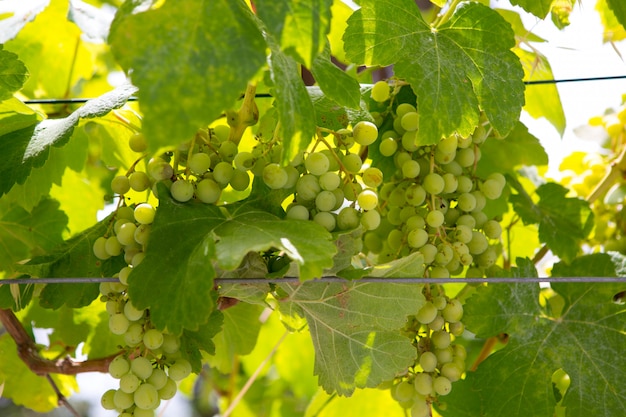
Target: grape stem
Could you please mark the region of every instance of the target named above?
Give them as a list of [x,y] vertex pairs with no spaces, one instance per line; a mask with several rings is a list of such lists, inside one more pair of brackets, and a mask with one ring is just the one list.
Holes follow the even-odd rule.
[[447,22],[454,13],[459,4],[462,0],[453,0],[450,4],[445,13],[437,15],[437,16],[431,25],[433,28],[437,28]]
[[240,141],[246,128],[255,124],[258,122],[259,112],[255,102],[256,86],[255,84],[248,84],[246,89],[241,107],[238,111],[231,111],[227,112],[227,120],[230,128],[229,140],[239,145]]

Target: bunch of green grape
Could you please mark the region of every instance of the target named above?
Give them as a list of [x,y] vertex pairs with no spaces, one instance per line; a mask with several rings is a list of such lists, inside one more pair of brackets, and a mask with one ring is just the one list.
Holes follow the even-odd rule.
[[378,190],[378,210],[382,218],[380,227],[364,234],[364,248],[377,256],[377,262],[382,263],[406,256],[418,250],[423,255],[427,273],[431,277],[447,277],[461,274],[464,270],[468,276],[483,276],[484,270],[494,264],[498,255],[497,249],[502,229],[498,221],[483,212],[488,201],[500,198],[507,184],[503,175],[496,173],[480,179],[476,174],[476,166],[481,157],[480,147],[489,136],[487,121],[478,126],[473,134],[464,138],[455,134],[441,140],[435,145],[420,145],[417,136],[419,116],[415,103],[399,102],[400,98],[391,92],[389,84],[381,81],[375,84],[371,93],[372,99],[384,110],[375,113],[382,133],[369,147],[376,147],[379,156],[375,162],[381,163],[386,159],[392,161],[394,173]]
[[124,267],[117,275],[119,282],[105,282],[100,284],[101,301],[106,302],[106,309],[109,314],[109,328],[112,334],[124,336],[123,352],[110,363],[109,372],[113,377],[119,380],[119,388],[109,390],[102,395],[101,404],[105,409],[118,411],[120,417],[153,417],[161,400],[171,399],[177,391],[177,382],[187,377],[191,372],[191,364],[180,355],[180,339],[176,336],[156,329],[151,323],[149,310],[136,309],[127,295],[128,274],[143,260],[144,249],[149,237],[151,224],[155,214],[155,209],[147,203],[137,205],[134,209],[127,206],[120,207],[116,213],[116,220],[113,227],[114,235],[97,239],[93,247],[94,254],[101,259],[124,254],[128,266]]
[[466,369],[466,351],[464,346],[455,343],[455,338],[461,335],[465,329],[461,320],[463,316],[463,306],[458,299],[449,299],[440,287],[436,285],[431,293],[429,286],[426,295],[426,302],[420,309],[415,316],[412,316],[402,332],[412,338],[418,354],[414,366],[410,368],[407,374],[397,379],[391,387],[392,396],[401,406],[410,410],[412,417],[426,417],[431,415],[431,404],[436,403],[441,407],[446,407],[440,398],[450,393],[454,382],[460,379]]

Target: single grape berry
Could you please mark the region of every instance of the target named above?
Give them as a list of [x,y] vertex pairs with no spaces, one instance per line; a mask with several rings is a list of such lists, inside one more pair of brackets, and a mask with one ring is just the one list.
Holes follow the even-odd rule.
[[389,99],[390,95],[390,88],[389,84],[385,81],[378,81],[373,85],[371,92],[371,98],[375,101],[380,103],[384,102]]
[[355,142],[361,145],[366,146],[372,144],[377,139],[378,135],[378,129],[375,124],[367,121],[361,121],[356,124],[353,128],[353,135]]

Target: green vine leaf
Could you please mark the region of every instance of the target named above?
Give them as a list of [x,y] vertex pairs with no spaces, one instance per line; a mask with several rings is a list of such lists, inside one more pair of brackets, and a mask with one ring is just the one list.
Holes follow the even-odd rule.
[[521,7],[528,12],[531,13],[541,19],[544,19],[548,14],[550,12],[553,0],[511,0],[511,5],[516,5]]
[[234,104],[250,80],[265,62],[265,42],[245,2],[238,0],[182,0],[166,3],[161,8],[126,16],[117,21],[109,37],[113,52],[122,67],[131,71],[132,82],[139,87],[140,106],[144,114],[143,128],[152,151],[164,146],[171,146],[192,138],[199,127],[205,126]]
[[525,224],[539,224],[539,238],[541,242],[547,244],[554,254],[568,262],[575,258],[579,250],[579,244],[590,233],[594,223],[594,215],[587,201],[577,198],[566,197],[568,189],[556,183],[546,183],[537,188],[536,193],[540,199],[536,203],[528,196],[519,183],[515,182],[513,184],[519,194],[510,196],[510,200],[513,204],[514,209],[520,216]]
[[[561,315],[549,315],[539,304],[539,286],[534,284],[492,285],[480,288],[466,303],[466,326],[483,338],[504,332],[509,335],[509,343],[481,363],[476,372],[470,372],[465,380],[457,383],[447,399],[452,408],[448,410],[450,416],[501,416],[554,415],[557,400],[553,391],[552,374],[562,368],[572,380],[563,398],[562,405],[569,415],[581,416],[590,414],[611,415],[625,407],[626,389],[622,383],[626,375],[624,368],[615,365],[615,358],[620,357],[626,338],[626,306],[614,302],[614,296],[626,288],[623,283],[552,283],[551,288],[565,300]],[[609,255],[596,254],[579,258],[576,266],[562,268],[562,272],[571,276],[599,271],[607,276],[615,276],[615,267]]]
[[613,13],[618,22],[622,25],[622,28],[626,28],[626,5],[624,2],[617,0],[606,0],[609,8]]
[[[216,267],[227,270],[234,270],[240,266],[249,252],[260,252],[272,249],[283,252],[298,265],[300,279],[307,280],[322,276],[323,269],[331,266],[336,249],[331,240],[331,235],[322,227],[312,222],[281,219],[256,207],[253,202],[223,207],[195,203],[183,204],[170,199],[168,190],[161,188],[165,196],[160,201],[147,248],[145,261],[132,270],[129,280],[129,294],[137,308],[151,308],[151,320],[160,328],[166,328],[173,333],[179,333],[184,329],[195,330],[207,321],[215,306],[212,297]],[[185,236],[184,240],[173,245],[170,239],[172,235]]]
[[331,61],[330,52],[328,45],[321,54],[314,59],[311,71],[317,83],[328,98],[334,101],[338,104],[353,109],[360,109],[361,99],[360,85],[357,80],[353,78],[341,69]]
[[349,284],[334,284],[304,283],[300,285],[283,284],[279,286],[288,296],[281,300],[281,313],[290,316],[304,316],[308,323],[316,353],[315,364],[315,374],[319,376],[319,383],[329,393],[336,392],[341,395],[350,396],[356,388],[375,387],[384,381],[389,380],[412,364],[415,359],[416,352],[409,339],[401,335],[398,330],[405,324],[407,316],[416,312],[423,304],[422,285],[380,284],[354,282]]
[[356,63],[384,66],[394,64],[394,73],[409,82],[415,92],[420,115],[418,137],[419,143],[424,145],[437,143],[441,138],[456,132],[463,136],[469,136],[478,124],[481,108],[497,133],[504,136],[512,129],[519,116],[524,100],[523,70],[518,59],[511,50],[515,43],[512,28],[498,13],[478,3],[461,3],[450,20],[435,29],[425,22],[413,1],[376,1],[370,0],[361,2],[362,7],[349,19],[344,39],[347,57]]
[[0,44],[0,101],[8,99],[17,91],[21,88],[28,78],[28,71],[23,62],[19,60],[17,55],[11,52],[4,50],[2,44]]
[[331,11],[332,0],[316,0],[312,1],[292,0],[257,0],[256,7],[258,16],[263,21],[269,32],[277,41],[283,51],[297,60],[308,68],[312,68],[314,60],[323,51],[327,35],[330,29]]

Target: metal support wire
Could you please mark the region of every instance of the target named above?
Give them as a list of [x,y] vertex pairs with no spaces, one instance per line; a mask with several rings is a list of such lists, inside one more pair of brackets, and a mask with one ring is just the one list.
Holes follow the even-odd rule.
[[[533,80],[523,81],[525,85],[534,85],[553,84],[577,82],[604,81],[609,80],[626,79],[626,75],[617,75],[615,76],[605,76],[581,78],[559,79],[537,80]],[[53,98],[49,99],[31,99],[23,101],[26,104],[45,104],[49,105],[62,104],[81,104],[93,99],[91,98],[74,98],[58,99]],[[272,97],[269,93],[259,93],[254,96],[258,98],[267,98]],[[127,101],[137,101],[138,97],[134,96],[130,96]]]
[[[365,277],[354,280],[333,276],[329,276],[304,282],[325,283],[347,283],[351,282],[370,283],[424,284],[429,283],[445,284],[450,283],[475,283],[479,284],[486,283],[492,284],[509,283],[557,283],[561,282],[574,283],[626,283],[626,276],[620,277],[521,277],[505,278],[499,277],[477,278],[403,278]],[[32,284],[81,284],[111,282],[119,282],[118,278],[102,277],[98,278],[94,277],[76,277],[72,278],[23,278],[1,279],[0,285],[11,284],[25,285]],[[297,284],[302,282],[296,277],[285,277],[281,278],[214,278],[215,285],[234,285],[286,284]]]

